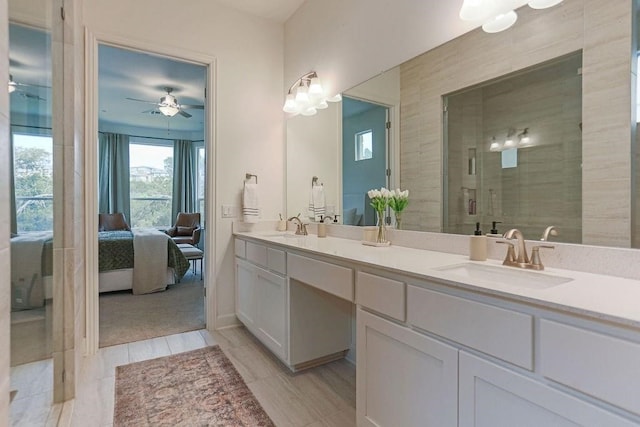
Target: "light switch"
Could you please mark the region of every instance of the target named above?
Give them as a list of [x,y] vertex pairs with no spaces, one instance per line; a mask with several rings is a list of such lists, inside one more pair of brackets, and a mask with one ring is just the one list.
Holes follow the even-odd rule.
[[222,218],[231,218],[235,217],[236,207],[232,205],[222,205]]

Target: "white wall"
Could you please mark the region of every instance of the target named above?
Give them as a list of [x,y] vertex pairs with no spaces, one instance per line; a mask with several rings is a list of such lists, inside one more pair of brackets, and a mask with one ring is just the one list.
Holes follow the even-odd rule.
[[[215,153],[210,150],[210,157],[215,163],[216,195],[215,210],[208,215],[208,235],[215,233],[216,258],[215,263],[217,317],[216,328],[235,322],[233,255],[231,232],[232,219],[220,219],[221,204],[240,205],[240,194],[245,173],[257,174],[260,182],[262,215],[263,219],[275,219],[284,207],[284,146],[282,102],[283,98],[283,28],[281,24],[253,17],[218,4],[213,0],[194,0],[186,2],[171,0],[84,0],[84,24],[93,32],[153,45],[160,53],[166,48],[198,52],[216,58],[216,106],[212,116],[217,145]],[[171,29],[163,33],[162,27]]]
[[301,218],[308,222],[308,208],[312,177],[317,176],[324,187],[325,193],[326,205],[335,207],[334,213],[341,214],[341,172],[339,168],[340,161],[341,133],[341,109],[338,103],[329,103],[329,108],[320,111],[313,117],[298,116],[290,118],[287,122],[287,156],[290,160],[287,164],[287,217],[294,216],[301,212]]
[[[341,92],[470,30],[478,25],[461,21],[458,16],[462,1],[423,0],[307,0],[285,24],[285,68],[284,79],[285,85],[290,85],[302,74],[311,70],[317,71],[325,86],[333,93]],[[509,0],[516,8],[528,2],[520,0]]]

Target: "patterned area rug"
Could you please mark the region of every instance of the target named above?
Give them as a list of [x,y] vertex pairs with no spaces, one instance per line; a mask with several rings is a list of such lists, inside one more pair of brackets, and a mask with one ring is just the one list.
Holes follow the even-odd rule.
[[229,360],[217,345],[175,355],[116,367],[114,426],[261,426],[275,426],[270,419]]

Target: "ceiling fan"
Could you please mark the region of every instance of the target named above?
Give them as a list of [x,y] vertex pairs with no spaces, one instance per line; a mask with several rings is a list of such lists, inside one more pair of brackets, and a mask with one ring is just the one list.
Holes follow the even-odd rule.
[[32,84],[22,83],[16,82],[11,74],[9,75],[8,90],[9,95],[14,92],[28,99],[35,99],[41,101],[45,101],[45,98],[43,98],[38,95],[33,94],[28,92],[23,88],[29,87],[34,88],[50,88],[47,86]]
[[165,116],[172,117],[178,114],[186,118],[192,117],[192,115],[182,110],[187,109],[204,109],[204,105],[197,105],[179,104],[176,97],[171,94],[174,88],[166,87],[165,90],[167,94],[161,97],[159,102],[148,101],[144,100],[127,97],[126,99],[139,102],[156,105],[156,108],[142,112],[145,113],[156,113],[157,110]]

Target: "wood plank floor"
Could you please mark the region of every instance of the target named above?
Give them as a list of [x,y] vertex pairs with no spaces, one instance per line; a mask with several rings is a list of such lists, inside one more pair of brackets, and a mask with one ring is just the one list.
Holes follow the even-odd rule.
[[277,426],[345,427],[355,426],[355,366],[346,360],[342,360],[294,374],[282,364],[244,328],[239,327],[213,332],[203,330],[184,333],[100,349],[97,355],[86,359],[80,374],[80,383],[75,402],[71,424],[75,426],[112,426],[116,366],[191,350],[210,345],[219,345],[232,362],[256,397]]

